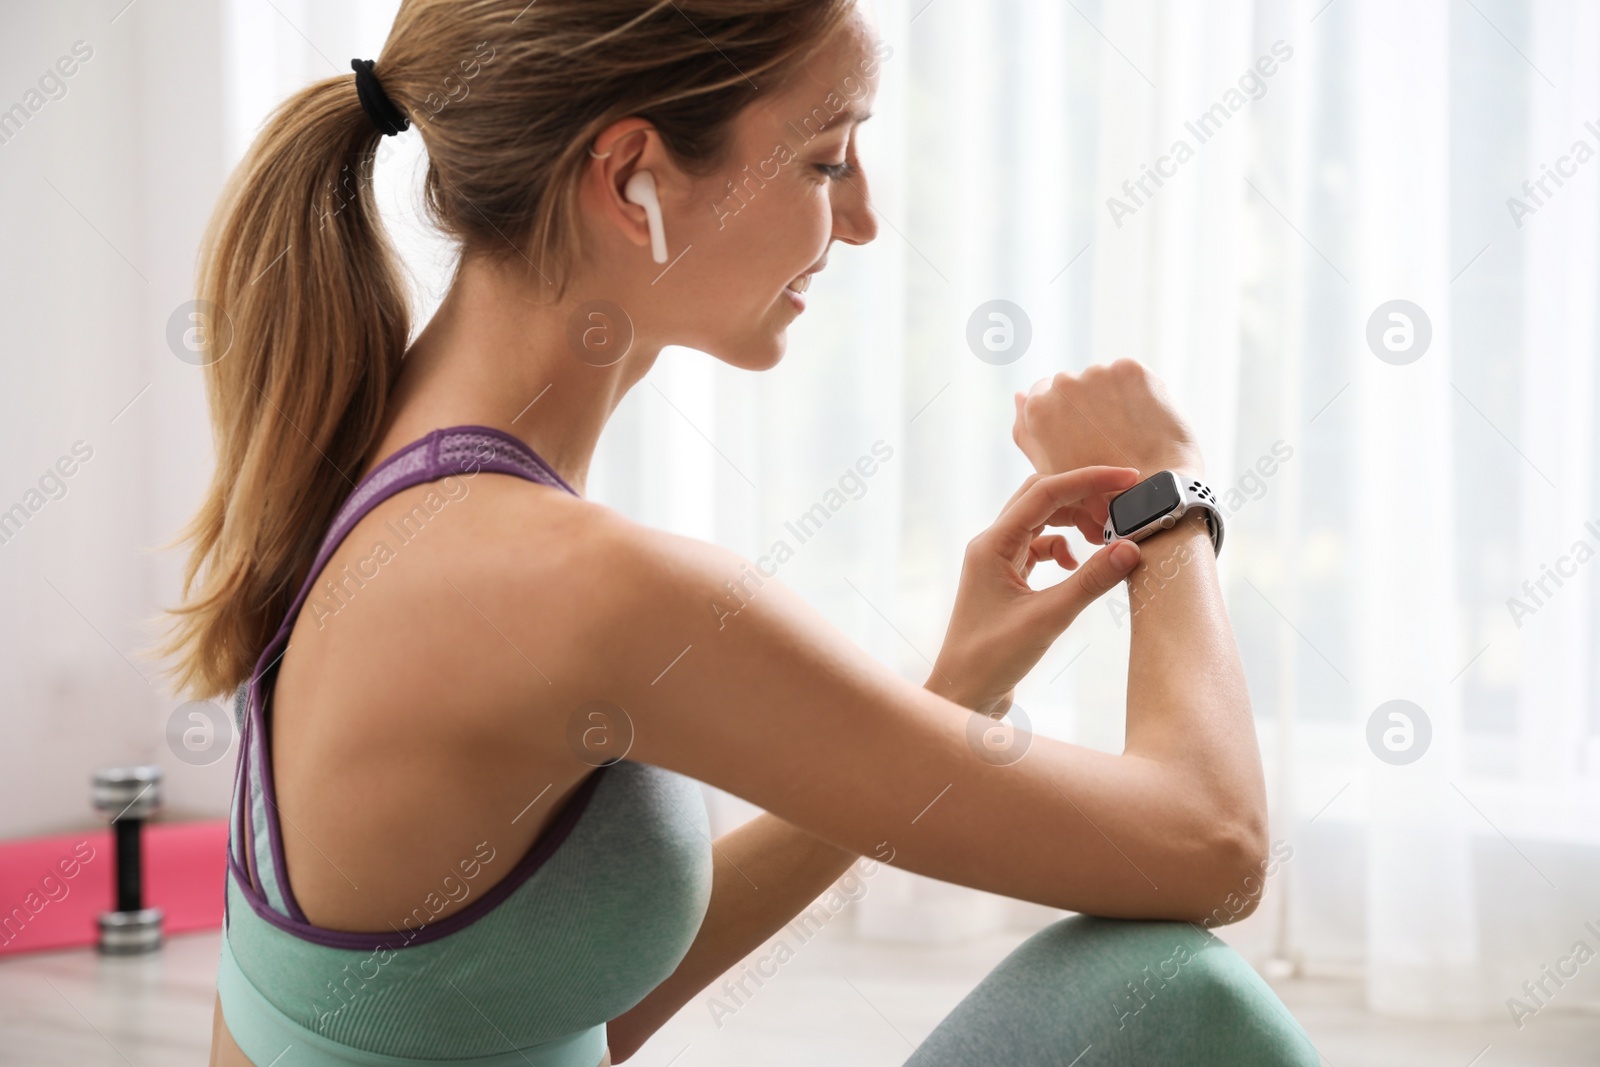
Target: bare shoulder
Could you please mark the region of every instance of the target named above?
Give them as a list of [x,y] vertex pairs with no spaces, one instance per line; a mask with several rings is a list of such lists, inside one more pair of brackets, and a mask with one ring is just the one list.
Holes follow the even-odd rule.
[[644,527],[610,507],[510,475],[481,472],[415,485],[381,502],[352,529],[321,571],[296,623],[283,679],[292,691],[296,675],[317,679],[317,702],[346,707],[363,692],[390,715],[406,705],[430,706],[412,697],[445,698],[456,708],[477,708],[492,716],[500,708],[563,704],[589,695],[595,674],[615,671],[618,653],[633,648],[637,630],[685,605],[691,588],[711,588],[710,576],[739,565],[732,552]]
[[[417,564],[395,588],[395,611],[408,603],[414,631],[428,631],[430,645],[449,647],[461,674],[506,680],[494,689],[525,707],[521,695],[563,704],[594,698],[617,698],[607,685],[628,675],[630,663],[643,670],[659,651],[705,620],[717,621],[710,605],[723,584],[750,566],[728,549],[644,526],[606,505],[509,476],[481,475],[460,479],[452,501],[441,482],[430,503],[445,520],[415,541]],[[362,524],[394,531],[405,516],[430,505],[421,485],[389,501]]]
[[471,491],[493,495],[489,505],[475,510],[471,526],[460,533],[480,547],[479,558],[512,583],[571,603],[574,623],[589,618],[615,627],[648,606],[662,607],[661,599],[701,596],[751,566],[742,557],[726,548],[645,525],[604,504],[541,487],[507,484],[511,479],[478,479],[488,483]]
[[[750,560],[722,546],[648,527],[605,505],[549,492],[493,489],[506,497],[480,510],[441,565],[457,572],[458,603],[453,610],[463,629],[504,638],[487,649],[513,673],[522,658],[528,696],[570,709],[601,700],[623,708],[638,731],[636,755],[725,787],[748,774],[762,774],[766,756],[793,757],[795,749],[768,748],[760,761],[726,746],[730,721],[774,739],[787,727],[802,731],[817,725],[816,706],[830,704],[831,715],[876,714],[900,718],[940,702],[863,653],[799,596]],[[760,719],[751,717],[752,700],[761,700]]]
[[[563,669],[571,667],[567,704],[601,700],[623,709],[635,733],[635,757],[670,768],[770,806],[774,782],[796,784],[806,768],[870,717],[884,732],[898,732],[901,745],[951,748],[964,714],[872,659],[762,565],[724,547],[645,526],[610,508],[570,500],[571,520],[563,525],[560,561],[527,559],[508,568],[512,584],[562,618],[573,640],[565,646]],[[526,611],[519,625],[545,627]]]
[[731,566],[736,571],[744,561],[737,554],[718,546],[649,527],[602,503],[510,478],[479,477],[469,491],[480,499],[463,516],[446,551],[458,556],[470,548],[474,569],[496,572],[507,585],[570,602],[573,623],[591,617],[616,623],[612,613],[627,611],[676,587],[697,587],[703,580]]

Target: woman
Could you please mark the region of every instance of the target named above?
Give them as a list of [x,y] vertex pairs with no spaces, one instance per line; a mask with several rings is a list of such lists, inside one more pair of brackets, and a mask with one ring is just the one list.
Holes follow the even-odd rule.
[[[172,646],[191,691],[236,694],[242,730],[212,1064],[509,1064],[572,1067],[624,1062],[672,1014],[806,907],[863,855],[940,879],[1082,913],[1034,935],[976,988],[912,1057],[916,1064],[1315,1063],[1308,1040],[1265,985],[1205,927],[1249,914],[1267,868],[1264,793],[1246,690],[1204,528],[1190,520],[1137,546],[1123,540],[1078,564],[1050,524],[1097,536],[1111,497],[1158,469],[1202,470],[1195,442],[1156,382],[1131,360],[1054,378],[1018,404],[1015,439],[1039,469],[969,547],[948,634],[927,687],[915,687],[853,647],[793,595],[726,550],[642,528],[582,496],[592,451],[608,416],[668,343],[689,346],[749,371],[772,367],[833,244],[864,244],[877,233],[854,137],[871,104],[883,51],[852,0],[407,0],[377,63],[300,91],[271,118],[225,193],[201,260],[201,294],[219,317],[208,356],[218,469],[200,516]],[[1161,574],[1133,624],[1126,752],[1119,757],[1037,737],[1021,759],[995,759],[984,738],[1015,686],[1078,613],[1119,581]],[[411,123],[427,144],[430,211],[464,249],[449,296],[411,346],[404,290],[370,193],[374,149]],[[767,813],[711,843],[697,779],[751,800]],[[1025,579],[1046,557],[1075,573],[1037,593]]]

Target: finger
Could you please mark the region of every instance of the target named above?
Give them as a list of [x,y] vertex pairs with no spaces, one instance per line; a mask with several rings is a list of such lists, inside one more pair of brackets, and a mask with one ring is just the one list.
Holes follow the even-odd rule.
[[1095,496],[1085,500],[1079,507],[1088,515],[1090,521],[1098,525],[1103,525],[1108,517],[1110,501],[1120,493],[1110,493]]
[[1015,557],[1045,525],[1048,519],[1059,510],[1077,505],[1092,494],[1114,492],[1132,487],[1139,481],[1139,472],[1133,468],[1102,466],[1090,466],[1053,475],[1031,478],[993,525],[976,539],[991,550],[1009,558]]
[[1040,486],[1038,499],[1052,504],[1050,515],[1042,517],[1040,525],[1069,525],[1085,520],[1103,522],[1110,500],[1138,483],[1137,468],[1097,465],[1051,474],[1030,475],[1008,503],[1008,510],[1023,499],[1028,490]]
[[[1068,504],[1055,510],[1029,531],[1031,537],[1041,536],[1051,526],[1072,526],[1091,544],[1099,544],[1106,539],[1106,517],[1096,514],[1081,504]],[[1015,517],[1019,517],[1027,492],[1044,478],[1035,478],[1015,494],[1008,507],[1008,512]],[[996,544],[1003,544],[1009,552],[1020,553],[1025,543],[1014,531]],[[995,525],[1006,522],[1006,512],[1002,512]]]
[[1134,542],[1119,538],[1109,546],[1094,553],[1069,577],[1056,585],[1037,592],[1032,598],[1046,618],[1046,625],[1055,632],[1061,632],[1094,601],[1119,584],[1138,563],[1140,556],[1139,546]]
[[1091,544],[1101,544],[1104,540],[1104,530],[1109,514],[1109,501],[1119,493],[1111,493],[1094,496],[1077,505],[1061,509],[1047,520],[1046,526],[1075,526]]
[[[1110,500],[1125,490],[1118,489],[1109,493],[1098,493],[1088,496],[1080,503],[1065,505],[1052,514],[1042,525],[1047,526],[1064,526],[1073,525],[1086,532],[1085,536],[1098,543],[1101,538],[1101,531],[1108,517]],[[1046,475],[1036,473],[1028,475],[1001,510],[1002,514],[1018,500],[1026,490]]]
[[1002,506],[998,514],[1003,515],[1015,506],[1028,490],[1041,479],[1044,475],[1037,473],[1033,473],[1028,475]]
[[1105,534],[1104,530],[1105,524],[1103,520],[1099,522],[1083,521],[1076,524],[1077,528],[1089,543],[1097,545],[1104,543]]
[[1049,558],[1068,570],[1077,565],[1072,558],[1065,536],[1057,534],[1038,536],[1030,544],[1027,558],[1022,570],[1022,576],[1026,579],[1036,564]]
[[1070,571],[1078,567],[1079,563],[1065,537],[1062,537],[1060,550],[1056,558],[1058,565]]
[[1022,498],[1022,494],[1027,493],[1044,475],[1035,472],[1022,479],[1022,485],[1016,486],[1016,490],[1000,509],[1000,514],[1005,515],[1011,507]]
[[1020,561],[1019,572],[1024,582],[1028,579],[1037,563],[1051,554],[1045,538],[1036,538],[1028,547],[1025,557]]
[[1074,526],[1092,546],[1104,543],[1104,529],[1107,516],[1105,508],[1096,510],[1084,505],[1064,510],[1059,514],[1061,522],[1054,515],[1048,525],[1053,526]]
[[1051,516],[1044,525],[1048,527],[1074,527],[1092,544],[1097,545],[1103,543],[1105,522],[1103,517],[1097,520],[1092,513],[1080,506],[1069,509],[1062,509]]
[[1087,506],[1076,505],[1059,509],[1048,518],[1044,525],[1050,527],[1075,527],[1094,544],[1101,543],[1105,517],[1104,511],[1098,515]]

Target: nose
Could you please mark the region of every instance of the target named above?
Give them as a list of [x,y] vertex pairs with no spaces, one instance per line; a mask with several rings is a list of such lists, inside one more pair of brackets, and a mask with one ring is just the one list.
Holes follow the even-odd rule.
[[833,238],[854,245],[863,245],[875,239],[878,233],[877,217],[870,201],[870,194],[865,171],[860,171],[835,186]]

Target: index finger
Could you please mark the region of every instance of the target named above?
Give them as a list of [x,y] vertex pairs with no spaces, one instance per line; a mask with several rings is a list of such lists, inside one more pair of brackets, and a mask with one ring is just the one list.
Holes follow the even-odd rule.
[[1138,483],[1142,477],[1138,469],[1126,467],[1091,466],[1037,478],[1029,484],[1009,503],[995,523],[982,537],[991,541],[991,547],[1006,555],[1031,542],[1033,535],[1045,526],[1051,517],[1064,508],[1070,508],[1093,496],[1125,490]]

